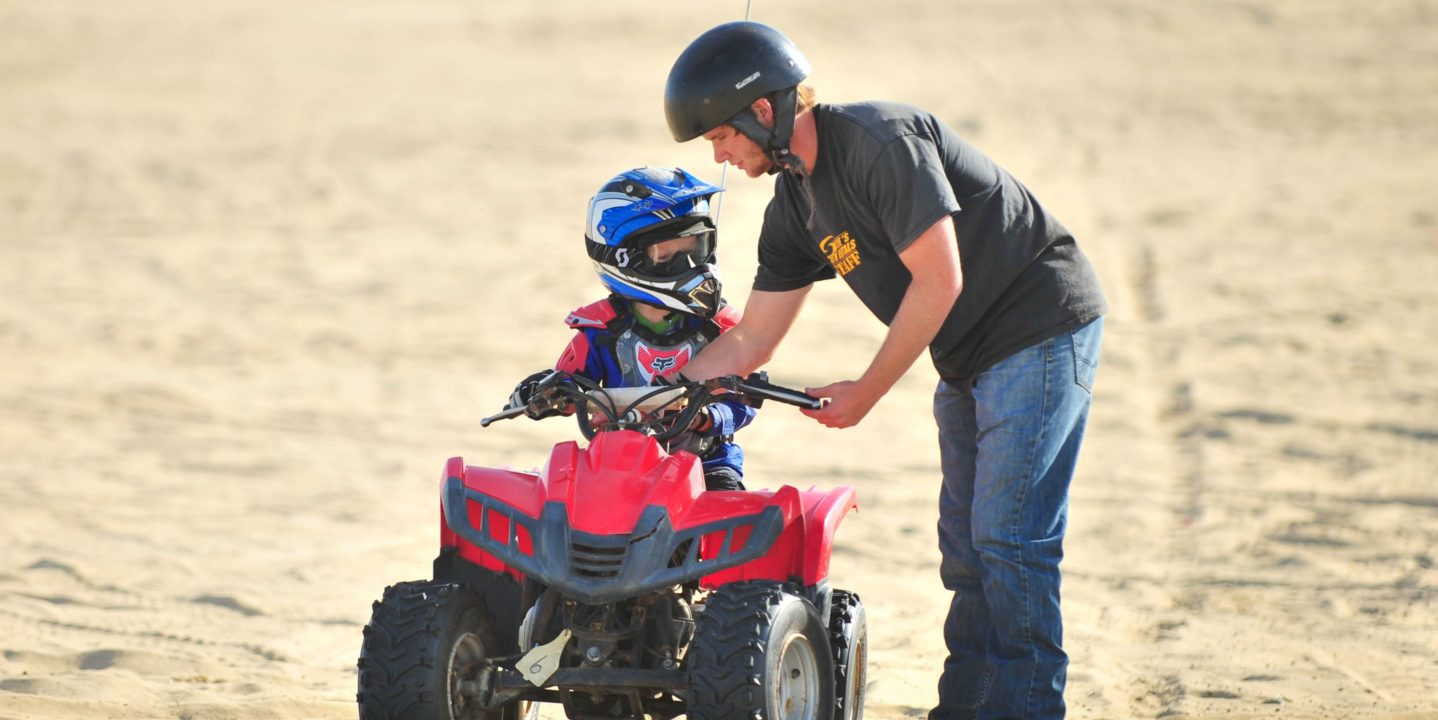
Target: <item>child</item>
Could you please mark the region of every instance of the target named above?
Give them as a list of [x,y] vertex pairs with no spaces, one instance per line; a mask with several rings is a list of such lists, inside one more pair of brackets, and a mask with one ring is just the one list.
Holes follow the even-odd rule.
[[[674,375],[713,338],[737,324],[740,313],[723,300],[715,265],[716,227],[709,213],[709,197],[723,190],[699,180],[681,169],[643,167],[623,172],[603,185],[589,203],[586,249],[611,296],[573,311],[565,322],[577,332],[555,366],[557,370],[587,377],[608,388],[654,385],[655,378]],[[751,421],[756,410],[735,400],[707,405],[690,429],[668,443],[670,451],[685,449],[702,458],[707,490],[742,490],[742,449],[732,441],[732,435]],[[547,370],[528,377],[517,386],[509,404],[525,406],[536,383],[551,372]]]

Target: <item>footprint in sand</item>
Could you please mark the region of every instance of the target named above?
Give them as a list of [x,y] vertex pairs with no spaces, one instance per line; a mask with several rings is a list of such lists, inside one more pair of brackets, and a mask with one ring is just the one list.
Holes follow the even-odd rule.
[[229,596],[215,595],[201,595],[192,599],[193,603],[213,605],[225,608],[249,617],[264,615],[262,611],[252,608]]

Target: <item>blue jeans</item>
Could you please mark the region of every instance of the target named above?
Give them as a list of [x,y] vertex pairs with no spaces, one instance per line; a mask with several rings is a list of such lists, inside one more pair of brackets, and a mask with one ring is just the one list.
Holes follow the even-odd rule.
[[1046,720],[1063,717],[1067,659],[1062,643],[1059,566],[1066,527],[1069,488],[1085,429],[1102,337],[1102,318],[1019,351],[979,375],[972,387],[956,387],[940,381],[935,397],[943,476],[939,526],[942,581],[954,593],[944,631],[949,653],[939,684],[939,706],[928,715],[933,720],[954,718]]

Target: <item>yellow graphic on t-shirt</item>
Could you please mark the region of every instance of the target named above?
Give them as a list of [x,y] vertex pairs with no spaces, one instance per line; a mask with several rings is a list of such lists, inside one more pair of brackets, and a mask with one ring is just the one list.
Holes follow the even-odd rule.
[[820,250],[826,254],[828,262],[840,276],[844,276],[861,264],[861,259],[857,249],[856,239],[851,238],[847,230],[836,235],[825,236],[819,243]]

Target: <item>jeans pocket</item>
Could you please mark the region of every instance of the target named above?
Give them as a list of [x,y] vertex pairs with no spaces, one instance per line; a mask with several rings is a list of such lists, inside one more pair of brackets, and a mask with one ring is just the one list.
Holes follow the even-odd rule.
[[1097,371],[1102,334],[1102,317],[1071,331],[1071,345],[1074,356],[1074,375],[1076,384],[1091,394]]

